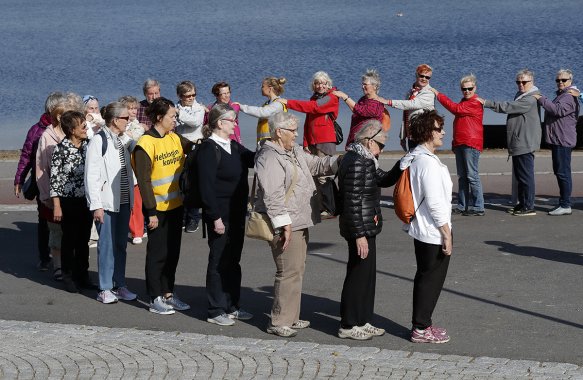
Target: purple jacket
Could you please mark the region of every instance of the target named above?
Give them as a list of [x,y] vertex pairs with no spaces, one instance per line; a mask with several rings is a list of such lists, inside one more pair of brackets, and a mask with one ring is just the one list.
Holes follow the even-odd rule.
[[22,148],[13,185],[21,184],[20,185],[24,184],[27,174],[35,165],[36,153],[41,135],[51,123],[51,118],[48,113],[44,113],[37,124],[33,125],[29,130]]
[[576,98],[568,93],[568,88],[563,91],[556,91],[557,95],[555,99],[551,101],[543,95],[538,101],[545,110],[544,125],[545,123],[544,134],[546,143],[566,147],[575,147],[577,141],[576,130],[577,121],[579,113],[579,105]]

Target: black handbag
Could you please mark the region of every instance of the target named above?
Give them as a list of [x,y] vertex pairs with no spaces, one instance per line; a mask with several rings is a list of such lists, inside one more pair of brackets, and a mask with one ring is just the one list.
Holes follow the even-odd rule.
[[22,193],[25,199],[29,200],[33,200],[39,195],[39,191],[34,173],[31,172],[31,173],[26,180],[22,187]]
[[341,126],[339,125],[334,117],[333,113],[328,113],[328,116],[332,119],[334,127],[336,140],[336,145],[338,145],[342,143],[343,141],[343,132]]
[[332,216],[336,216],[340,214],[342,210],[341,200],[339,190],[337,185],[335,181],[336,176],[332,177],[326,177],[325,182],[320,185],[321,200],[322,204],[322,209],[327,212]]

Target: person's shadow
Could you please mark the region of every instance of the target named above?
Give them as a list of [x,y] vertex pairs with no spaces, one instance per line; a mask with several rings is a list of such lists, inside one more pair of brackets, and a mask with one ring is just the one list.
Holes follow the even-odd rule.
[[535,257],[546,260],[578,265],[583,265],[583,254],[574,252],[569,252],[551,249],[532,246],[523,246],[501,241],[485,241],[486,244],[499,247],[499,251],[522,256],[531,257]]

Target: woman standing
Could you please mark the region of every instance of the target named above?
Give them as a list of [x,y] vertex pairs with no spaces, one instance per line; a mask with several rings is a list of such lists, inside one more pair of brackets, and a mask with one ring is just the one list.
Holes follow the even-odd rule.
[[129,224],[130,214],[133,203],[133,193],[134,181],[130,161],[130,152],[135,144],[125,133],[129,118],[129,110],[121,103],[115,102],[106,106],[104,112],[105,127],[91,139],[87,149],[87,158],[85,168],[85,181],[87,202],[93,215],[99,236],[97,246],[99,282],[99,293],[96,299],[105,304],[114,303],[119,299],[131,301],[137,298],[136,294],[128,290],[125,279],[127,238],[129,230]]
[[337,90],[332,93],[343,100],[353,113],[352,116],[350,130],[346,145],[347,149],[350,144],[354,142],[356,133],[362,128],[365,122],[372,119],[381,122],[383,118],[384,104],[379,101],[378,92],[380,88],[381,82],[380,76],[376,70],[368,70],[361,76],[362,84],[363,96],[356,102],[345,93]]
[[208,232],[208,244],[210,248],[206,279],[206,285],[208,301],[208,322],[224,326],[234,325],[234,319],[247,320],[254,316],[240,308],[241,269],[240,262],[244,238],[244,228],[249,188],[247,179],[249,167],[253,167],[255,152],[249,151],[236,141],[230,139],[235,127],[236,112],[228,104],[217,104],[210,111],[208,120],[209,124],[204,126],[203,135],[207,140],[200,145],[197,160],[197,168],[199,175],[199,186],[203,209],[203,219]]
[[88,267],[89,249],[88,244],[92,222],[91,216],[85,198],[84,174],[85,162],[85,150],[87,142],[87,124],[82,113],[75,111],[67,111],[60,116],[60,125],[65,137],[54,149],[51,160],[50,183],[50,196],[53,202],[54,220],[61,223],[62,232],[61,255],[64,288],[69,292],[78,293],[78,287],[87,288],[95,288],[88,275]]
[[452,190],[452,182],[447,166],[443,164],[435,154],[435,150],[443,145],[444,131],[444,118],[433,110],[418,115],[411,119],[410,132],[411,139],[418,145],[401,159],[400,169],[404,170],[409,166],[411,187],[416,212],[412,222],[404,225],[404,229],[414,240],[417,269],[414,281],[413,298],[413,307],[411,341],[415,343],[444,343],[450,340],[445,329],[432,326],[432,316],[446,277],[452,249],[451,212]]
[[380,205],[381,187],[394,186],[400,175],[399,161],[388,173],[379,168],[378,156],[385,145],[386,137],[378,120],[369,120],[364,122],[354,137],[354,142],[349,144],[338,173],[339,185],[343,208],[339,218],[340,234],[348,242],[348,258],[347,269],[341,297],[341,325],[338,333],[338,337],[359,340],[370,339],[374,336],[384,335],[385,330],[371,325],[374,309],[376,278],[376,236],[382,231],[382,215]]
[[[215,96],[216,100],[214,103],[208,105],[207,108],[209,111],[215,106],[219,104],[227,105],[231,107],[235,113],[234,121],[234,128],[232,133],[229,138],[241,144],[242,143],[239,125],[238,124],[238,115],[240,108],[238,104],[231,101],[231,92],[230,85],[226,82],[218,82],[213,85],[211,92]],[[208,125],[209,119],[209,115],[208,111],[205,115],[204,125]]]
[[153,100],[145,112],[153,126],[139,140],[134,153],[134,168],[143,200],[144,215],[148,218],[148,238],[146,260],[146,286],[151,299],[149,311],[158,314],[172,314],[177,310],[187,310],[191,307],[179,299],[174,292],[175,282],[175,275],[180,253],[182,231],[183,209],[178,180],[184,164],[185,152],[191,150],[193,143],[174,132],[177,112],[172,101],[162,97]]
[[271,140],[265,142],[257,155],[255,166],[258,180],[258,198],[255,204],[255,210],[267,214],[276,232],[274,239],[270,244],[276,268],[274,287],[274,298],[271,313],[271,321],[267,328],[268,333],[284,337],[291,337],[297,335],[297,329],[309,328],[310,322],[300,319],[301,296],[307,249],[309,238],[308,228],[320,222],[318,204],[313,176],[333,174],[337,169],[337,156],[328,156],[318,157],[307,153],[294,142],[298,132],[298,119],[289,113],[277,113],[269,118]]
[[268,118],[272,115],[279,112],[287,112],[287,107],[280,102],[276,101],[284,91],[284,85],[286,81],[285,77],[278,78],[272,77],[268,77],[263,80],[261,88],[262,95],[268,98],[262,107],[258,107],[239,104],[241,111],[249,115],[259,118],[257,125],[257,144],[263,140],[270,139],[271,137],[268,124]]

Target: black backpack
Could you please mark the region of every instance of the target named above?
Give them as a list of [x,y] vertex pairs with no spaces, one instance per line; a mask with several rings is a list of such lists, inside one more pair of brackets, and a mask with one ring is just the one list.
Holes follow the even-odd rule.
[[197,165],[197,159],[198,153],[202,144],[210,143],[214,146],[216,155],[217,165],[219,165],[221,160],[221,154],[219,146],[213,142],[206,139],[201,140],[197,140],[193,146],[192,150],[187,154],[182,172],[179,178],[179,185],[184,207],[189,208],[202,208],[203,206],[199,186],[199,175]]

